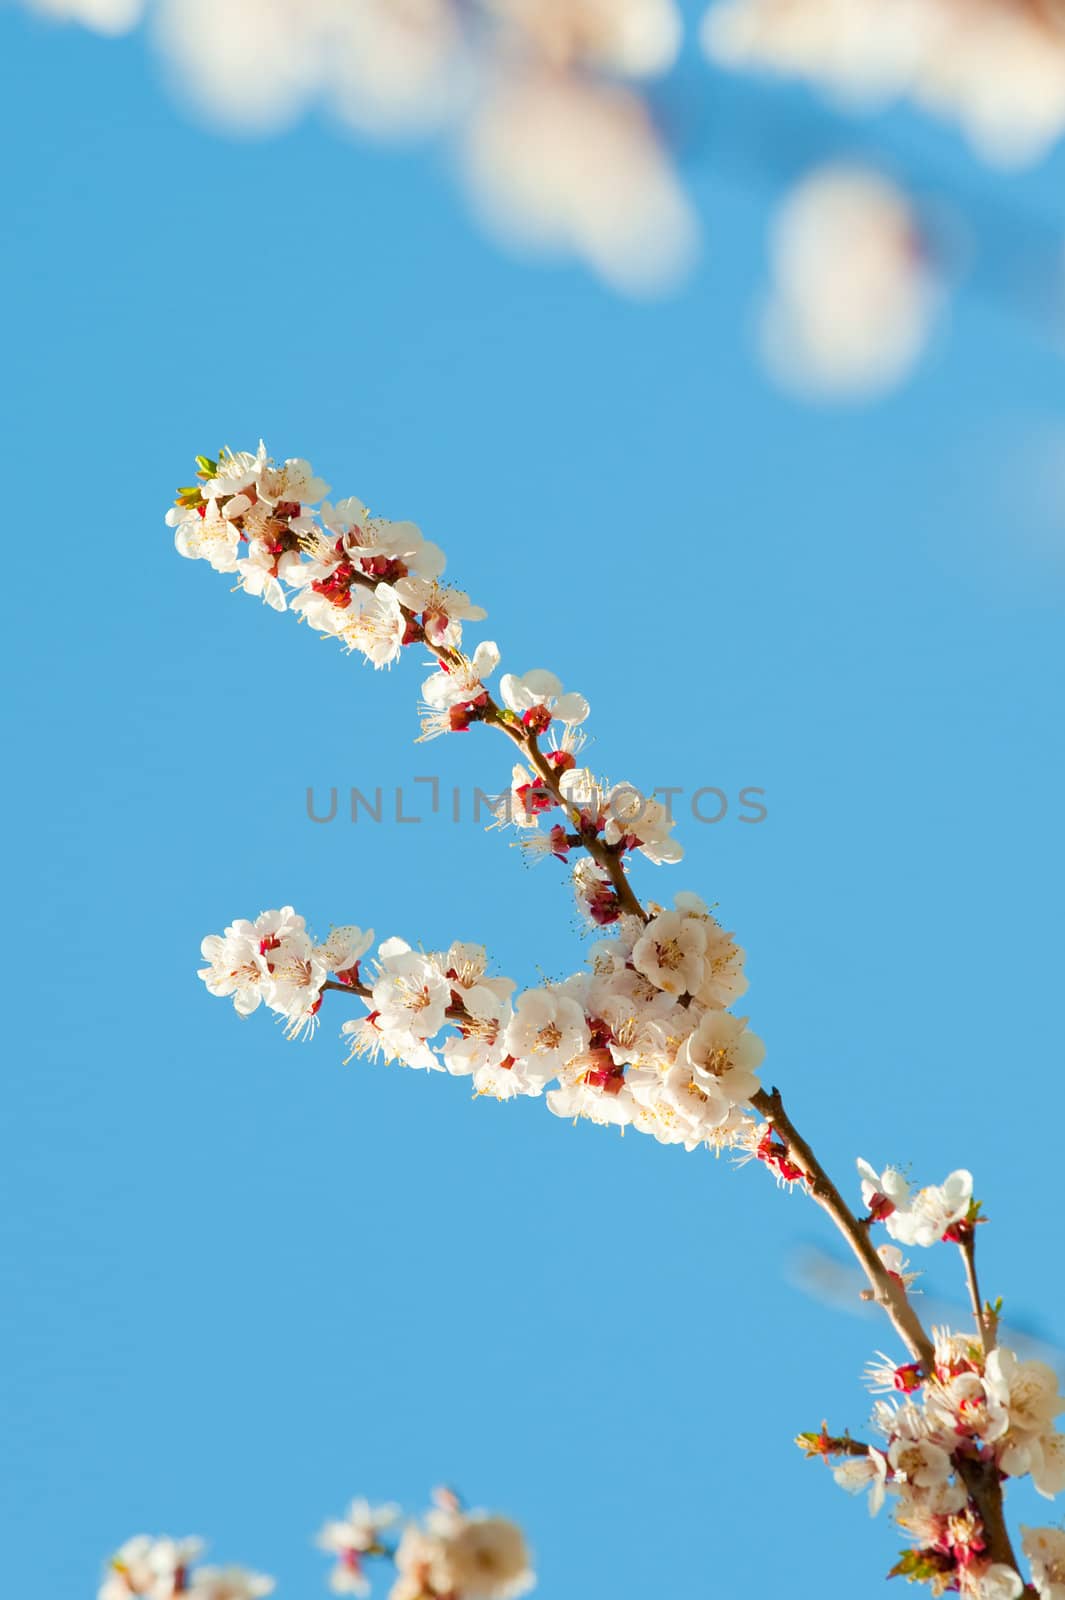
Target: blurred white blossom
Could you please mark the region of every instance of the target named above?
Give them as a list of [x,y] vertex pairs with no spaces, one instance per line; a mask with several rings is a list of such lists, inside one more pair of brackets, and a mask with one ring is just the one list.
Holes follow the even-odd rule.
[[888,388],[910,372],[926,345],[938,301],[937,280],[914,213],[902,192],[880,175],[854,167],[828,166],[808,175],[786,198],[775,219],[771,235],[769,295],[763,309],[760,332],[764,357],[771,372],[785,386],[803,392],[840,396],[859,395]]
[[693,261],[697,236],[696,218],[642,99],[629,89],[537,66],[521,66],[499,76],[479,102],[465,133],[464,168],[479,210],[493,229],[517,245],[580,257],[617,288],[634,295],[655,292],[678,282]]
[[153,0],[25,0],[30,5],[110,34],[130,28],[145,15],[183,101],[223,126],[260,133],[285,126],[317,104],[360,131],[387,137],[441,132],[454,143],[478,212],[491,230],[513,244],[577,258],[622,291],[643,294],[670,287],[692,262],[698,226],[644,96],[630,83],[667,72],[681,47],[683,21],[675,0]]
[[451,104],[462,77],[462,33],[452,0],[236,0],[159,0],[157,37],[178,75],[181,88],[208,113],[227,124],[261,130],[284,124],[318,98],[359,127],[390,132],[424,128],[440,120]]
[[706,52],[718,63],[729,68],[766,69],[819,84],[849,102],[873,107],[906,97],[935,113],[958,121],[979,153],[996,164],[1013,165],[1038,158],[1065,129],[1065,12],[1039,0],[824,0],[717,0],[706,14],[701,34]]

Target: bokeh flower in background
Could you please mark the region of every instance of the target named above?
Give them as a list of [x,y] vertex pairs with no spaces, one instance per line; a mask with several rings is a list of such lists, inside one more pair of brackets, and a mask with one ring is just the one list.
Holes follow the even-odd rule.
[[[262,134],[284,128],[315,109],[362,137],[440,140],[484,228],[506,248],[541,258],[578,261],[614,291],[633,297],[661,296],[683,284],[699,259],[703,225],[691,172],[701,156],[698,102],[716,117],[722,74],[742,81],[767,112],[749,159],[769,169],[785,156],[794,188],[770,230],[769,292],[754,341],[770,379],[799,396],[844,403],[878,396],[907,378],[920,360],[949,274],[906,190],[906,179],[858,172],[836,152],[799,182],[785,127],[774,125],[767,77],[811,85],[843,118],[905,101],[958,127],[978,157],[1007,172],[1040,159],[1065,129],[1065,4],[1060,0],[715,0],[699,22],[672,0],[21,0],[32,10],[114,35],[144,23],[181,103],[223,130]],[[1045,322],[1065,322],[1065,275],[1058,289],[1036,313]],[[996,291],[1019,301],[1026,293],[1022,274],[997,276]]]
[[900,98],[959,123],[981,157],[1007,167],[1035,160],[1065,131],[1065,10],[1057,0],[719,0],[705,15],[701,36],[709,57],[728,68],[769,71],[815,83],[855,106],[874,109]]
[[903,192],[881,175],[855,167],[829,166],[809,174],[788,194],[774,221],[770,254],[771,285],[761,320],[762,351],[770,368],[785,385],[805,392],[834,395],[864,393],[889,387],[905,376],[919,359],[931,331],[938,299],[936,270],[918,218]]

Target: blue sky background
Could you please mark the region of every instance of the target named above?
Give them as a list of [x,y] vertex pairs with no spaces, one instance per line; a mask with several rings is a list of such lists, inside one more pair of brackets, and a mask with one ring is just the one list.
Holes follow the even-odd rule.
[[[561,868],[527,872],[500,836],[438,818],[412,827],[309,823],[305,788],[396,786],[434,769],[446,784],[503,786],[509,751],[479,734],[414,749],[418,660],[375,675],[176,556],[161,518],[194,453],[227,443],[309,456],[335,489],[419,522],[488,611],[508,669],[548,665],[592,701],[593,760],[616,780],[768,791],[765,824],[682,825],[686,862],[639,878],[661,899],[686,886],[716,901],[749,950],[749,1011],[795,1117],[845,1183],[858,1153],[932,1180],[968,1163],[993,1222],[980,1236],[986,1290],[1051,1339],[1065,1336],[1059,1257],[1062,904],[1060,699],[1065,549],[1063,349],[996,288],[1044,272],[1025,241],[1062,236],[1062,156],[1022,179],[985,175],[952,135],[895,115],[851,133],[806,99],[690,79],[714,100],[686,155],[709,242],[687,290],[654,307],[617,300],[577,269],[535,267],[496,253],[471,224],[439,153],[358,146],[316,120],[272,141],[223,140],[186,120],[144,46],[42,27],[3,12],[4,431],[8,479],[7,1054],[0,1200],[5,1582],[23,1600],[91,1596],[106,1552],[133,1531],[203,1532],[218,1555],[274,1573],[291,1600],[325,1593],[312,1533],[356,1491],[419,1505],[438,1480],[523,1519],[535,1544],[545,1600],[766,1592],[829,1600],[876,1592],[897,1541],[790,1445],[798,1428],[864,1423],[861,1365],[890,1332],[808,1301],[784,1281],[797,1246],[831,1239],[806,1201],[777,1191],[764,1173],[553,1120],[539,1104],[472,1104],[463,1083],[342,1062],[337,1008],[311,1047],[207,998],[194,974],[202,934],[289,900],[320,930],[351,920],[427,944],[480,939],[521,983],[579,966],[582,947]],[[750,354],[750,307],[761,278],[768,205],[800,151],[827,143],[969,200],[987,246],[912,386],[859,411],[804,407],[770,389]],[[955,1261],[923,1256],[931,1287],[956,1293]]]

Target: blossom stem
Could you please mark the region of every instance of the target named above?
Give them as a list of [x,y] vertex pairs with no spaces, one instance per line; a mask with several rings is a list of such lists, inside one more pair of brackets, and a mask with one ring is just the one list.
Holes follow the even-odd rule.
[[884,1309],[913,1357],[928,1374],[934,1366],[934,1347],[901,1286],[886,1269],[869,1237],[818,1160],[809,1144],[800,1134],[785,1111],[780,1091],[774,1087],[771,1091],[759,1090],[752,1098],[752,1103],[786,1141],[788,1158],[803,1171],[809,1194],[830,1217],[856,1257],[871,1287],[875,1301]]
[[[969,1458],[959,1453],[954,1457],[955,1465],[981,1521],[986,1541],[986,1552],[991,1561],[1004,1563],[1020,1574],[1020,1569],[1006,1523],[1001,1479],[995,1465],[990,1462]],[[1026,1587],[1024,1595],[1034,1592]]]
[[[609,876],[621,909],[647,923],[651,918],[635,894],[625,871],[620,852],[586,829],[578,828],[580,843],[593,859]],[[539,747],[537,736],[529,730],[522,730],[524,738],[519,737],[527,758],[541,781],[564,811],[578,821],[579,811],[567,802],[562,794],[558,775]]]
[[977,1328],[985,1355],[989,1355],[995,1346],[995,1332],[988,1313],[984,1311],[979,1286],[975,1256],[975,1230],[968,1230],[959,1242],[959,1249],[964,1264],[966,1280]]
[[[485,690],[485,706],[480,721],[499,728],[520,747],[543,786],[574,824],[578,834],[577,842],[609,876],[621,910],[647,923],[651,918],[633,891],[624,867],[621,850],[612,847],[581,824],[579,809],[564,797],[557,772],[541,750],[535,732],[506,714],[489,692]],[[419,638],[448,672],[462,664],[462,652],[449,646],[437,645],[427,635],[415,612],[401,604],[409,639]],[[383,580],[356,571],[352,581],[373,591]]]

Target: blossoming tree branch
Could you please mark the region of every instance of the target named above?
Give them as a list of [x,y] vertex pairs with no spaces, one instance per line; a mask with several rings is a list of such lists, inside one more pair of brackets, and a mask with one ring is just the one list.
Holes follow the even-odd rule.
[[[501,653],[491,641],[464,652],[463,625],[485,617],[464,591],[443,583],[444,554],[411,523],[374,516],[356,497],[327,501],[328,488],[301,458],[277,464],[259,451],[198,458],[198,483],[182,490],[168,517],[180,553],[236,577],[237,585],[382,669],[413,646],[428,652],[432,669],[421,686],[423,739],[485,727],[508,740],[514,766],[497,814],[530,855],[566,867],[582,914],[600,934],[584,971],[519,992],[511,978],[490,974],[483,946],[456,940],[447,950],[426,952],[393,935],[374,946],[374,932],[343,924],[318,943],[292,907],[264,911],[204,940],[202,977],[211,994],[229,998],[243,1017],[264,1006],[282,1019],[290,1038],[311,1036],[327,1008],[357,1009],[340,1024],[350,1054],[468,1078],[481,1099],[541,1098],[555,1116],[630,1128],[666,1144],[754,1157],[784,1186],[800,1188],[827,1214],[848,1244],[900,1344],[896,1355],[878,1356],[866,1375],[877,1398],[868,1440],[820,1428],[797,1442],[832,1466],[838,1484],[867,1494],[874,1513],[889,1497],[907,1543],[893,1572],[978,1600],[1065,1600],[1065,1532],[1050,1527],[1021,1530],[1026,1576],[1004,1510],[1007,1483],[1024,1476],[1047,1498],[1065,1489],[1065,1437],[1053,1424],[1065,1407],[1053,1370],[999,1344],[997,1308],[980,1297],[976,1259],[981,1210],[966,1170],[915,1192],[897,1170],[858,1163],[857,1193],[847,1198],[790,1117],[782,1093],[758,1078],[765,1048],[735,1007],[747,990],[743,950],[697,895],[683,890],[668,909],[638,895],[629,874],[638,856],[658,866],[681,859],[666,807],[631,784],[609,785],[579,762],[589,705],[543,668],[495,678]],[[973,1309],[971,1329],[925,1328],[909,1291],[914,1278],[903,1248],[956,1250]]]

